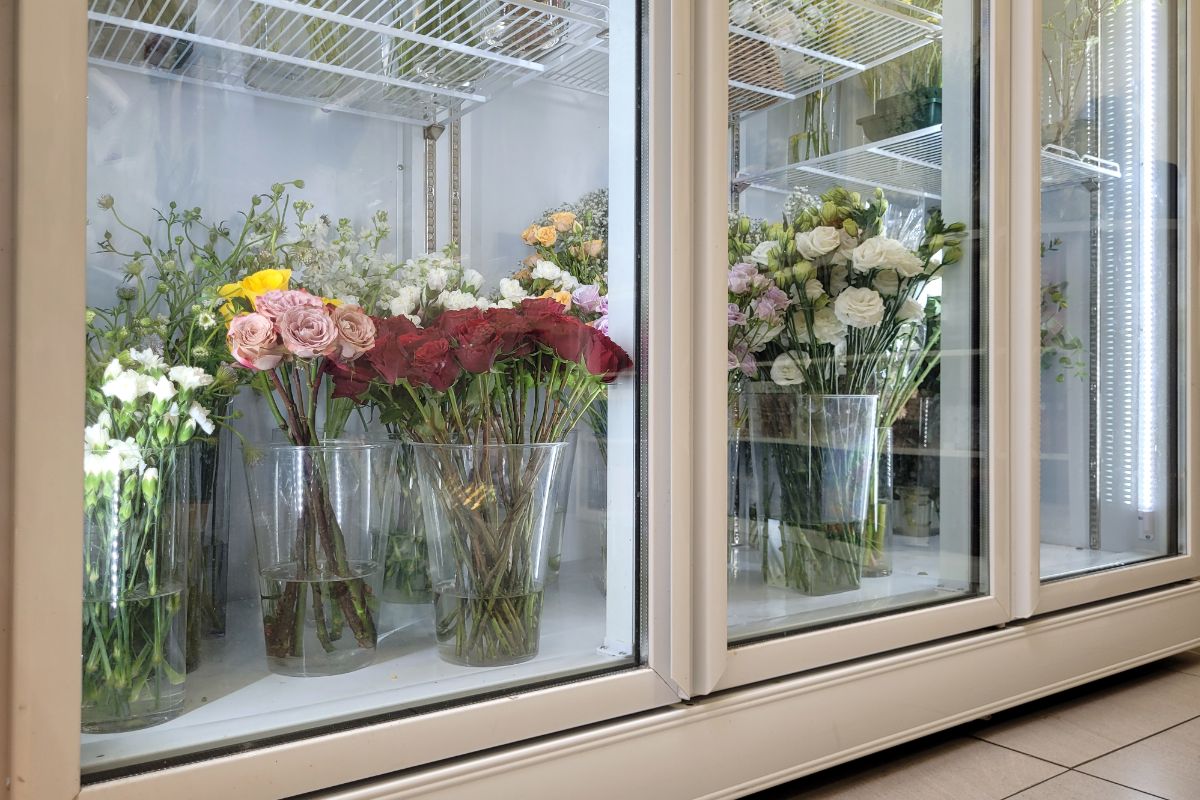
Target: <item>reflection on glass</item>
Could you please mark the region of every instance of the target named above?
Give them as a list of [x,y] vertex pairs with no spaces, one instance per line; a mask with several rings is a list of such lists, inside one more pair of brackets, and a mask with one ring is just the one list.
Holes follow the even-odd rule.
[[[983,536],[980,490],[983,466],[978,300],[983,261],[974,224],[983,219],[983,159],[975,144],[986,105],[980,96],[979,7],[922,0],[884,11],[870,4],[778,4],[733,0],[730,4],[730,99],[734,206],[730,215],[728,289],[730,445],[729,638],[735,642],[973,595],[981,591]],[[847,62],[877,64],[866,72],[847,69]]]
[[636,39],[635,6],[553,0],[532,11],[516,4],[459,0],[383,3],[334,0],[271,7],[239,0],[89,0],[88,235],[88,341],[84,606],[82,763],[89,777],[307,730],[636,664],[636,388],[630,375],[635,329],[637,65],[595,45]]
[[1179,541],[1177,518],[1179,269],[1183,261],[1177,227],[1182,175],[1178,166],[1181,137],[1180,94],[1182,54],[1178,44],[1185,4],[1160,0],[1047,0],[1043,5],[1041,387],[1041,576],[1052,579],[1178,553]]

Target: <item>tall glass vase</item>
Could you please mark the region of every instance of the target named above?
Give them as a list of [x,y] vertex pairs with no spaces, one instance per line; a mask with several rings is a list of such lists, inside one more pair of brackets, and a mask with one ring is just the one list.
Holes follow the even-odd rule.
[[814,596],[858,589],[861,583],[868,499],[875,460],[876,412],[877,398],[873,395],[802,395],[791,392],[751,394],[750,422],[752,440],[772,472],[771,494],[778,498],[770,507],[769,535],[763,541],[763,574],[767,584],[779,585]]
[[229,541],[228,474],[228,441],[222,442],[223,435],[219,431],[215,436],[193,439],[187,446],[189,468],[186,501],[188,551],[187,670],[192,672],[201,662],[201,643],[204,639],[224,636],[226,623],[228,552]]
[[186,520],[187,452],[185,447],[143,448],[144,467],[85,476],[82,635],[82,730],[93,734],[137,729],[164,722],[180,714],[184,701],[186,669],[185,658]]
[[414,455],[407,444],[394,448],[397,458],[393,478],[396,482],[393,507],[386,533],[382,596],[385,602],[410,605],[427,603],[432,600],[432,587],[430,579],[425,524],[421,503],[420,488]]
[[555,481],[567,446],[565,442],[521,445],[488,444],[478,445],[414,444],[427,526],[435,612],[435,630],[440,656],[451,663],[478,667],[520,663],[538,655],[541,616],[548,562],[548,539]]
[[564,537],[572,488],[579,432],[575,429],[568,436],[553,490],[553,508],[549,538],[549,555],[548,568],[550,576],[556,576],[561,567]]
[[892,573],[892,545],[894,494],[893,447],[893,432],[891,427],[878,427],[876,431],[876,469],[872,474],[867,510],[867,518],[864,530],[864,546],[863,577],[886,577]]
[[244,445],[244,458],[257,553],[267,662],[272,673],[296,676],[318,676],[345,673],[368,665],[374,658],[378,635],[376,621],[383,568],[383,541],[394,505],[396,451],[393,444],[339,442],[310,446],[273,443]]

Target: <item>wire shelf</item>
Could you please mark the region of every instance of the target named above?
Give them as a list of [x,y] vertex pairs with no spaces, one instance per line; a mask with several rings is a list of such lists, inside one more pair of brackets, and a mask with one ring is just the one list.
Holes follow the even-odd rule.
[[541,79],[551,83],[580,91],[603,96],[608,95],[609,59],[607,48],[599,47],[588,50],[576,50],[564,57],[559,65],[547,65],[547,70]]
[[729,111],[734,114],[760,110],[795,99],[939,40],[942,29],[941,15],[897,0],[812,0],[802,3],[770,2],[766,0],[730,0],[730,50]]
[[[942,126],[937,125],[821,157],[795,163],[754,175],[737,176],[733,183],[740,192],[750,188],[785,194],[800,190],[816,196],[836,186],[864,189],[880,188],[889,193],[896,193],[934,200],[940,199],[942,183]],[[1042,151],[1042,187],[1047,188],[1122,177],[1119,164],[1090,156],[1080,156],[1072,151],[1048,144]]]
[[420,124],[441,123],[460,117],[522,81],[546,75],[549,65],[573,64],[572,53],[590,54],[608,33],[607,0],[174,0],[89,0],[89,59],[93,63],[294,102]]

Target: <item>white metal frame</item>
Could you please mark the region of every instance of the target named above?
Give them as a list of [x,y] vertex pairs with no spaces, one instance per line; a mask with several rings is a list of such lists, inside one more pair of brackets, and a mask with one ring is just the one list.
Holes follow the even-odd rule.
[[[675,409],[691,392],[697,371],[688,370],[692,323],[686,304],[654,303],[648,333],[650,368],[646,373],[650,420],[647,443],[650,497],[671,497],[671,504],[650,504],[647,524],[650,531],[648,664],[629,670],[325,734],[80,787],[77,631],[80,491],[77,466],[83,373],[81,355],[64,357],[62,341],[82,341],[84,226],[62,225],[61,217],[46,210],[84,207],[87,20],[84,8],[73,0],[16,0],[16,127],[19,167],[14,190],[17,240],[13,308],[16,345],[11,380],[15,409],[12,446],[2,453],[4,467],[20,466],[13,484],[11,661],[7,689],[15,707],[3,722],[12,796],[32,799],[189,797],[202,785],[205,797],[272,798],[315,791],[669,705],[692,692],[694,648],[690,607],[693,563],[689,473],[676,466],[694,463],[695,431]],[[691,263],[680,255],[693,227],[692,193],[681,189],[693,179],[690,137],[697,110],[690,101],[694,51],[687,1],[649,4],[653,61],[649,64],[650,163],[648,208],[652,209],[648,291],[652,300],[691,283]]]
[[[1200,400],[1197,396],[1200,360],[1200,323],[1194,310],[1200,309],[1200,284],[1189,267],[1181,264],[1186,332],[1180,343],[1187,343],[1185,378],[1184,441],[1180,466],[1187,483],[1180,499],[1183,507],[1180,517],[1187,533],[1184,554],[1043,584],[1040,574],[1040,493],[1039,464],[1040,442],[1040,316],[1040,204],[1016,198],[1040,198],[1039,150],[1040,138],[1038,105],[1041,89],[1042,0],[1013,0],[1013,38],[1028,44],[1014,53],[1012,68],[1012,256],[1011,263],[1012,284],[1019,292],[1011,306],[1012,379],[1008,390],[1012,416],[1013,512],[1013,615],[1020,619],[1200,577],[1200,522],[1193,499],[1196,485],[1188,470],[1200,454]],[[1197,135],[1200,130],[1200,103],[1194,102],[1194,87],[1200,86],[1200,13],[1190,7],[1185,19],[1186,29],[1186,104],[1186,253],[1193,264],[1200,245],[1200,222],[1193,203],[1200,194]]]

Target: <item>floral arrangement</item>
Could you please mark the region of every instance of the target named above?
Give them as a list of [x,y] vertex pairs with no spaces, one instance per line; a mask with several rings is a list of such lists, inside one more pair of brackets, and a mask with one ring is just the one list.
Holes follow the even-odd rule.
[[[524,269],[514,276],[530,294],[537,296],[546,292],[571,291],[580,285],[595,285],[601,294],[607,294],[607,273],[606,240],[595,237],[595,222],[588,216],[581,218],[574,210],[551,212],[548,217],[527,227],[521,234],[523,241],[535,251],[524,260]],[[543,269],[540,274],[533,274],[543,262],[558,267],[557,273]]]
[[166,714],[181,703],[185,669],[182,644],[176,637],[186,582],[183,539],[173,513],[175,493],[184,489],[177,448],[199,433],[211,434],[215,428],[208,409],[196,399],[214,383],[214,377],[198,366],[170,365],[150,349],[134,349],[115,355],[86,395],[89,424],[84,430],[84,526],[85,532],[82,664],[84,726],[99,729],[121,722],[133,708],[144,714]]

